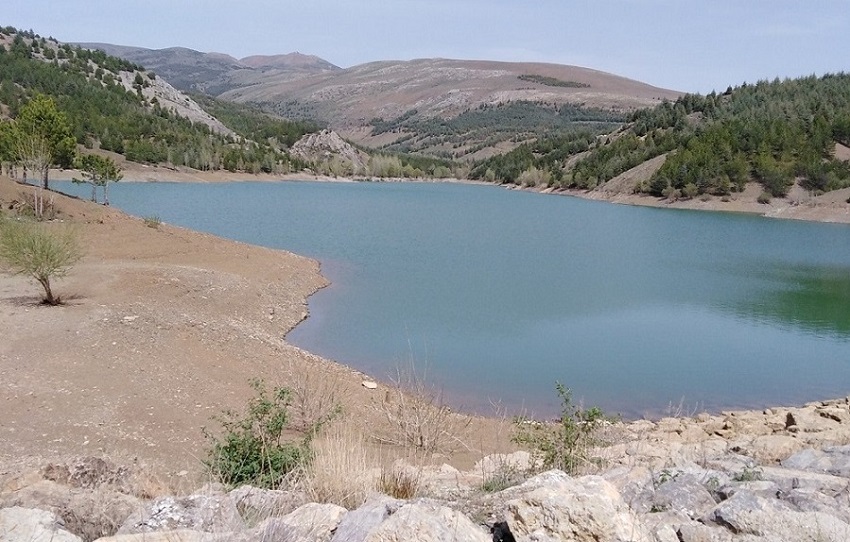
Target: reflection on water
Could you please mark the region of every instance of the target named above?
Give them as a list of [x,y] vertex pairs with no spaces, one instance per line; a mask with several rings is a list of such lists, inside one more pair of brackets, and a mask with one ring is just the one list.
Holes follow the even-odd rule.
[[765,274],[774,287],[753,299],[747,299],[734,306],[735,312],[738,316],[809,333],[821,337],[831,337],[841,340],[850,340],[850,268],[818,267],[793,267],[772,270]]

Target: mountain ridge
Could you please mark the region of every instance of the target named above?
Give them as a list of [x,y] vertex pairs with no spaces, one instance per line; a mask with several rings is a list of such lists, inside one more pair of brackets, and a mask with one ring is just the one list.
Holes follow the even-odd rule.
[[293,77],[341,69],[329,62],[316,56],[293,53],[274,55],[255,55],[238,59],[226,53],[214,52],[202,52],[181,46],[156,49],[96,42],[81,42],[74,44],[89,49],[98,49],[112,55],[140,64],[164,77],[180,90],[198,92],[216,96],[232,88],[253,83],[257,76],[268,72]]

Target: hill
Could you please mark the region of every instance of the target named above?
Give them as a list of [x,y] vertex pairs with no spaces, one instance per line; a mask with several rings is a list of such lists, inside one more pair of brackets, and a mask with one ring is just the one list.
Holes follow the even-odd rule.
[[[557,132],[573,128],[575,122],[603,123],[602,131],[623,120],[625,113],[678,97],[679,93],[591,69],[550,64],[434,59],[374,62],[338,71],[295,79],[270,75],[250,86],[224,92],[222,99],[256,103],[287,118],[316,118],[351,139],[367,147],[426,154],[452,159],[469,159],[510,148],[518,141],[534,139],[542,133]],[[567,108],[569,115],[561,115],[562,108]]]
[[842,151],[850,142],[850,74],[837,74],[781,81],[761,82],[729,89],[723,94],[689,95],[632,113],[626,126],[607,137],[593,138],[586,134],[556,139],[548,139],[522,146],[508,154],[479,163],[470,174],[474,178],[520,184],[540,184],[551,187],[593,190],[602,186],[611,190],[613,180],[651,160],[653,165],[624,185],[625,177],[619,177],[620,189],[674,200],[702,196],[726,197],[744,190],[748,182],[757,181],[763,186],[762,200],[786,196],[795,188],[814,195],[850,186],[850,166]]
[[[210,98],[203,107],[154,73],[133,62],[108,55],[101,51],[85,49],[7,27],[0,30],[0,108],[10,120],[36,95],[47,95],[69,122],[72,136],[81,148],[118,153],[135,162],[190,167],[195,169],[258,172],[287,172],[292,168],[286,148],[313,128],[303,123],[290,123],[237,104],[221,104]],[[0,145],[0,161],[14,162],[11,150]],[[212,109],[220,113],[225,122],[209,113]]]
[[339,70],[340,68],[318,57],[297,53],[269,56],[250,56],[240,60],[222,53],[205,53],[182,47],[174,47],[162,49],[151,49],[101,43],[78,43],[83,48],[101,50],[109,54],[147,67],[165,78],[178,89],[189,92],[201,92],[212,96],[216,96],[233,89],[252,85],[267,77],[294,78]]
[[314,121],[338,132],[351,141],[371,149],[432,156],[448,160],[474,160],[510,150],[521,142],[580,129],[603,134],[617,128],[634,109],[655,105],[666,99],[675,99],[681,94],[592,69],[552,64],[434,59],[372,62],[343,70],[317,57],[299,54],[247,57],[240,60],[217,53],[206,53],[180,48],[154,50],[106,44],[84,44],[150,67],[182,89],[205,93],[229,101],[254,104],[283,118]]

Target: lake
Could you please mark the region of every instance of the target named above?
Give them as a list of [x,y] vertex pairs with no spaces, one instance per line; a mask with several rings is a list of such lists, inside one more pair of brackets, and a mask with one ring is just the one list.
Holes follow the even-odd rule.
[[[286,250],[317,258],[332,285],[309,299],[311,317],[287,335],[292,343],[382,379],[413,363],[456,407],[492,415],[494,402],[514,413],[523,408],[543,416],[558,412],[555,382],[560,381],[587,404],[632,417],[661,415],[672,405],[711,410],[786,405],[850,394],[850,226],[775,220],[747,215],[633,207],[484,186],[437,183],[392,183],[243,182],[218,184],[118,183],[109,190],[113,205],[137,216],[158,215],[163,221],[237,240]],[[57,181],[58,188],[87,198],[87,187]]]

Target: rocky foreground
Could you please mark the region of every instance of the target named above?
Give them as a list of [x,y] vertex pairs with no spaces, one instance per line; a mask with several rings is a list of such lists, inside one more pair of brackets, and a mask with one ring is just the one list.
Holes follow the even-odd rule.
[[94,457],[26,472],[0,472],[0,541],[104,541],[322,541],[326,542],[433,541],[543,541],[771,542],[850,541],[850,397],[801,407],[636,422],[609,427],[604,436],[613,444],[595,451],[605,462],[597,474],[573,477],[556,470],[539,473],[501,491],[484,491],[496,477],[511,478],[528,470],[535,461],[525,452],[485,457],[467,473],[448,466],[402,467],[419,473],[419,489],[416,497],[404,501],[376,492],[351,511],[335,504],[310,502],[307,493],[295,487],[271,491],[244,486],[232,490],[210,483],[186,496],[157,495],[157,486],[142,481],[133,471]]

